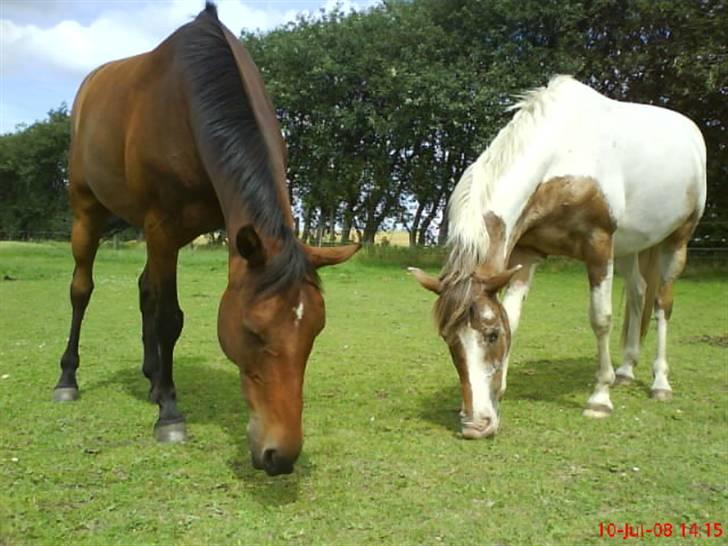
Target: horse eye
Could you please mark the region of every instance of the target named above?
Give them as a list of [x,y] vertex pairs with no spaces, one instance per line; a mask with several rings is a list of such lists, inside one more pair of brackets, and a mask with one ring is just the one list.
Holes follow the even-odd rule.
[[496,342],[500,333],[496,330],[486,332],[485,337],[486,341],[491,344]]
[[265,339],[263,335],[252,328],[248,325],[244,323],[244,331],[248,338],[254,342],[263,345],[265,344]]

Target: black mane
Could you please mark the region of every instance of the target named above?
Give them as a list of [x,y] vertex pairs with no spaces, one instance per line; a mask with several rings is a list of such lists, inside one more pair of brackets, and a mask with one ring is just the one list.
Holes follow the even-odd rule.
[[[180,29],[181,37],[180,60],[187,80],[193,130],[204,165],[212,179],[232,185],[258,233],[280,242],[280,253],[266,261],[265,269],[257,276],[256,294],[265,295],[278,292],[308,277],[318,285],[319,280],[302,247],[286,222],[286,216],[279,199],[277,188],[270,161],[272,153],[282,153],[278,150],[270,150],[266,143],[243,85],[237,64],[217,16],[217,7],[208,1],[205,8],[194,21]],[[236,234],[228,234],[232,245]],[[272,110],[265,115],[276,116]]]

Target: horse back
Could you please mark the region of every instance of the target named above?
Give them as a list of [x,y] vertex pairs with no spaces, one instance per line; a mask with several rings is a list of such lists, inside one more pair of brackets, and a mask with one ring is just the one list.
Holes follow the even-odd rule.
[[575,94],[561,116],[565,121],[558,130],[553,158],[544,177],[544,182],[576,176],[583,180],[593,180],[604,199],[615,227],[615,251],[618,255],[637,251],[657,243],[691,218],[700,218],[705,207],[706,193],[705,144],[699,129],[690,119],[674,111],[656,106],[615,101],[602,96],[587,88],[583,101]]
[[202,206],[216,218],[198,229],[208,231],[220,226],[221,219],[214,192],[207,174],[200,160],[190,126],[189,109],[176,57],[179,46],[180,34],[178,30],[151,52],[104,64],[91,73],[81,85],[72,110],[72,139],[69,164],[72,206],[75,194],[91,192],[109,211],[142,228],[149,213],[168,215],[182,213],[191,206]]

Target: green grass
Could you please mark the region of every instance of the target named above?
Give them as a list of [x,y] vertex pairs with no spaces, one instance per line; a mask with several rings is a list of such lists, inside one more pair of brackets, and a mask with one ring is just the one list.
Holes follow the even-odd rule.
[[[614,415],[605,421],[590,421],[580,415],[595,376],[595,344],[587,319],[587,283],[580,267],[563,267],[537,274],[515,343],[501,432],[492,440],[466,442],[458,438],[459,385],[444,343],[437,336],[431,320],[432,298],[399,267],[373,265],[362,259],[323,271],[328,326],[316,342],[305,378],[305,448],[293,475],[271,478],[251,468],[244,433],[247,419],[235,367],[220,353],[215,332],[217,305],[227,277],[224,250],[181,252],[180,299],[187,323],[176,350],[175,379],[191,440],[182,445],[158,445],[151,434],[158,409],[145,401],[147,384],[140,372],[141,350],[136,278],[144,263],[143,249],[101,249],[96,268],[96,290],[88,311],[81,340],[80,401],[57,405],[50,401],[70,321],[68,287],[72,264],[67,244],[0,244],[0,279],[0,309],[0,544],[397,544],[589,544],[621,541],[598,538],[598,522],[642,524],[728,522],[727,404],[728,386],[728,276],[693,277],[676,285],[676,304],[667,345],[675,400],[661,404],[648,399],[649,365],[654,349],[654,334],[649,334],[636,385],[613,389]],[[615,287],[616,331],[622,318],[620,284]],[[618,362],[618,335],[613,335],[613,355]],[[677,545],[680,538],[650,540]]]

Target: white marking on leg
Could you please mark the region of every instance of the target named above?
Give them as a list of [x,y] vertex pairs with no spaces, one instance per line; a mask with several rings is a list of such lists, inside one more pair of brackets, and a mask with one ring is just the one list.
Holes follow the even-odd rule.
[[672,390],[667,378],[668,372],[668,367],[666,355],[667,320],[663,309],[656,309],[655,316],[657,323],[657,352],[656,357],[653,363],[653,375],[654,379],[651,390],[661,390],[670,391]]
[[[485,355],[479,333],[468,324],[458,334],[465,356],[465,361],[471,393],[472,407],[471,421],[463,421],[464,426],[479,429],[483,428],[483,433],[492,433],[497,430],[498,420],[491,394],[490,383],[495,369],[484,361]],[[484,423],[487,419],[491,420],[487,426]]]
[[[593,393],[587,401],[587,408],[583,413],[589,417],[606,416],[613,408],[609,395],[609,386],[614,382],[615,376],[609,353],[609,338],[611,327],[612,305],[611,298],[613,274],[613,262],[609,260],[605,277],[602,282],[591,290],[590,313],[590,321],[597,340],[599,368],[597,374],[597,383]],[[600,407],[607,408],[606,412],[600,411]]]

